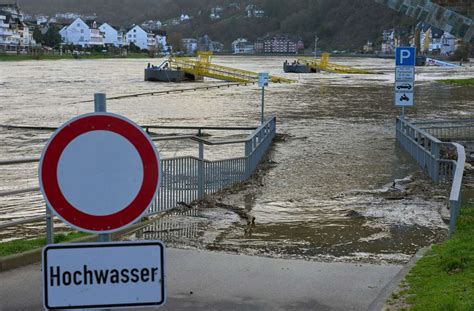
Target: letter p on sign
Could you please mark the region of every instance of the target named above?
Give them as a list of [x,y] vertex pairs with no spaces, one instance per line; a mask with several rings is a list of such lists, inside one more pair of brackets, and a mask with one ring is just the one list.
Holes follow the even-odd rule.
[[416,48],[412,47],[401,47],[396,49],[396,66],[415,66],[416,54]]

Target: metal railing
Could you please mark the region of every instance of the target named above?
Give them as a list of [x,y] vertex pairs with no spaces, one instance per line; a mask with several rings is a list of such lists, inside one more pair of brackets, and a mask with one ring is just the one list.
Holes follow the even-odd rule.
[[436,182],[444,181],[452,183],[449,201],[450,211],[450,233],[454,233],[456,226],[456,221],[459,214],[461,203],[461,191],[464,168],[466,160],[465,148],[460,144],[449,142],[444,142],[427,132],[433,130],[433,133],[442,133],[453,138],[455,134],[464,133],[464,129],[461,133],[458,126],[447,126],[454,132],[448,132],[448,129],[442,130],[440,126],[442,122],[435,122],[439,126],[431,127],[427,127],[428,124],[435,124],[432,122],[420,122],[414,123],[402,118],[397,118],[396,123],[396,137],[397,141],[412,157],[425,172]]
[[447,120],[433,121],[423,121],[415,122],[414,124],[421,129],[425,131],[435,137],[441,140],[458,141],[470,141],[474,140],[474,119],[462,119],[454,121]]
[[[162,159],[162,171],[163,175],[161,187],[158,198],[153,203],[147,215],[152,215],[164,212],[177,206],[180,202],[189,203],[202,198],[207,194],[211,194],[232,186],[248,179],[256,169],[258,164],[266,153],[276,133],[276,118],[272,117],[258,128],[246,127],[174,127],[168,126],[163,128],[184,130],[189,129],[199,130],[197,135],[168,136],[152,137],[154,142],[191,140],[198,144],[199,157],[190,156]],[[235,145],[240,144],[245,146],[245,153],[237,157],[214,161],[204,160],[205,146]],[[203,138],[200,134],[203,129],[216,130],[254,130],[251,134],[242,139],[211,141]],[[21,225],[40,222],[47,219],[47,234],[52,235],[52,219],[47,207],[46,214],[27,218],[0,223],[0,230]],[[4,166],[38,162],[40,158],[29,158],[0,161],[0,166]],[[0,192],[0,197],[4,197],[19,194],[39,191],[38,187],[31,188],[9,190]],[[147,132],[161,126],[143,126]],[[48,236],[48,240],[52,242],[52,236]]]

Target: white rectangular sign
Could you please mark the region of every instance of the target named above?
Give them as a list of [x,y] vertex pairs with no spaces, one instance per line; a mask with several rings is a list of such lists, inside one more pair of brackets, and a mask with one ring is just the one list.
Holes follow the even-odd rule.
[[396,67],[396,74],[395,81],[414,81],[415,79],[415,68],[413,67]]
[[395,91],[395,105],[398,107],[406,107],[413,106],[414,102],[414,93],[412,92]]
[[97,243],[48,245],[43,250],[43,271],[44,307],[51,310],[66,309],[83,309],[158,306],[164,304],[166,297],[164,278],[164,244],[159,241],[143,242]]
[[269,85],[269,74],[267,73],[259,73],[258,78],[259,76],[259,87],[265,87]]

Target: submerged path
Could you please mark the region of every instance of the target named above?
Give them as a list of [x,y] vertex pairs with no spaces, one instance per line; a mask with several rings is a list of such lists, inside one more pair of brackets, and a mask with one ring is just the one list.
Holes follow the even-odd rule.
[[[159,310],[369,310],[376,306],[375,301],[390,282],[403,268],[398,265],[378,265],[310,262],[306,261],[276,259],[187,250],[168,249],[166,253],[166,267],[168,299],[166,305]],[[42,291],[40,263],[15,270],[0,273],[1,284],[0,289],[0,310],[42,310]]]

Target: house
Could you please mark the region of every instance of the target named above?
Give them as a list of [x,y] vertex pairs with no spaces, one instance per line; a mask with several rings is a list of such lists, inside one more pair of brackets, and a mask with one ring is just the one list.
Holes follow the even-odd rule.
[[79,46],[86,47],[90,39],[90,27],[80,18],[78,18],[68,26],[63,27],[60,31],[61,39],[64,44],[71,44]]
[[7,16],[2,14],[0,14],[0,48],[1,46],[3,51],[7,49],[5,48],[11,44],[11,37],[13,34],[11,30],[10,31],[10,26],[8,22],[7,21]]
[[150,39],[147,32],[137,25],[136,25],[126,33],[126,41],[129,46],[132,43],[136,46],[143,50],[144,49],[148,49],[149,47],[149,41]]
[[441,46],[441,55],[446,56],[451,56],[455,51],[457,47],[458,39],[454,36],[448,32],[444,32],[441,38],[442,45]]
[[204,36],[198,39],[197,42],[197,50],[202,51],[209,51],[217,53],[223,52],[224,46],[222,43],[216,41],[212,41],[208,35],[204,35]]
[[267,36],[263,38],[259,38],[255,44],[254,43],[254,48],[257,53],[275,54],[296,54],[304,50],[304,44],[301,38],[293,37],[289,35],[275,35],[273,36]]
[[254,52],[254,44],[250,43],[247,39],[243,38],[238,38],[238,39],[232,42],[232,48],[233,54],[253,54]]
[[384,54],[393,54],[395,53],[395,49],[399,46],[399,38],[395,29],[390,29],[388,30],[384,30],[382,36],[381,52]]
[[36,43],[33,37],[32,31],[29,26],[24,20],[24,16],[17,4],[2,4],[0,7],[0,50],[5,51],[13,51],[20,52],[27,51],[34,46],[36,46]]
[[138,47],[143,50],[149,50],[154,51],[158,50],[163,51],[168,51],[169,47],[166,40],[166,32],[162,31],[148,32],[138,25],[136,25],[128,31],[125,36],[127,44],[131,44],[132,43]]
[[220,12],[222,12],[216,9],[218,8],[211,8],[211,12],[209,16],[210,19],[213,20],[217,20],[221,19]]
[[147,31],[153,31],[158,30],[162,28],[162,24],[161,21],[157,20],[149,20],[147,21],[146,21],[141,24],[141,28]]
[[364,44],[363,48],[363,52],[367,54],[370,53],[372,53],[374,51],[373,42],[372,43],[369,39],[366,44]]
[[164,52],[168,52],[172,49],[170,47],[167,43],[167,33],[164,31],[159,31],[159,30],[154,32],[156,45],[158,50]]
[[261,18],[265,16],[265,12],[264,10],[259,8],[255,5],[253,4],[251,4],[246,7],[246,16],[250,18]]
[[116,30],[115,28],[106,23],[103,23],[99,28],[100,32],[104,33],[103,34],[104,40],[104,45],[119,47],[119,48],[127,45],[124,33],[121,31]]
[[90,36],[89,45],[90,47],[97,46],[104,46],[104,35],[97,26],[97,24],[94,20],[94,22],[92,22],[90,29],[91,34]]
[[196,53],[198,46],[198,40],[196,39],[190,38],[186,38],[181,40],[182,44],[184,50],[187,55],[193,55]]

